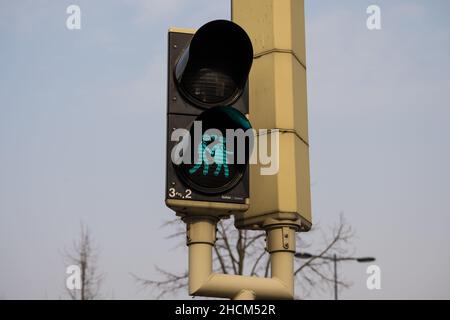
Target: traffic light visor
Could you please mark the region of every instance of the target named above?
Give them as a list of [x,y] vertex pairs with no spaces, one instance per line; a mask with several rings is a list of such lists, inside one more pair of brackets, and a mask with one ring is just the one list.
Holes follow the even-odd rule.
[[241,95],[246,85],[253,58],[253,50],[251,42],[245,31],[235,23],[225,20],[216,20],[203,25],[194,35],[189,45],[182,54],[175,67],[175,78],[180,91],[186,99],[201,108],[206,109],[217,106],[225,106],[234,103]]

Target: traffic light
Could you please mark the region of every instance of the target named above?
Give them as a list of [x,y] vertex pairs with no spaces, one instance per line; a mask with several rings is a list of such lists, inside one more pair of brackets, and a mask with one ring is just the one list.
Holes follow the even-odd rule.
[[216,20],[207,23],[195,32],[179,29],[170,29],[168,36],[168,81],[167,126],[166,179],[166,204],[179,214],[207,212],[209,214],[224,215],[247,210],[249,206],[249,174],[248,165],[251,144],[247,136],[244,142],[244,150],[238,149],[240,143],[237,138],[227,139],[229,129],[245,131],[252,128],[247,118],[248,112],[248,77],[253,59],[253,49],[249,37],[241,27],[231,21]]

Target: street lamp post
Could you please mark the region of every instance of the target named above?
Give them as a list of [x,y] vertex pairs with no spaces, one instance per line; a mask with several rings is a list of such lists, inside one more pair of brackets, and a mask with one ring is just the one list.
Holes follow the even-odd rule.
[[295,257],[302,259],[320,259],[329,260],[333,261],[334,271],[334,299],[338,301],[338,283],[337,266],[337,262],[340,261],[356,261],[359,263],[373,262],[376,259],[373,257],[339,257],[335,254],[332,255],[334,256],[315,255],[308,253],[297,253],[296,252]]
[[337,300],[338,300],[338,289],[337,272],[337,255],[335,254],[333,255],[334,271],[334,299]]

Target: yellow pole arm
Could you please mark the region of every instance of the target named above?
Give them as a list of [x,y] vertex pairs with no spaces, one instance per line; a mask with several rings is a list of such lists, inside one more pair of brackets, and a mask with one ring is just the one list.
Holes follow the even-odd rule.
[[189,248],[189,295],[236,299],[293,299],[294,295],[293,280],[293,262],[295,250],[295,230],[287,226],[272,226],[267,232],[268,251],[271,255],[271,278],[263,278],[238,275],[222,274],[213,273],[212,262],[212,251],[216,238],[216,228],[217,220],[212,217],[190,217],[185,219],[187,224],[187,240]]

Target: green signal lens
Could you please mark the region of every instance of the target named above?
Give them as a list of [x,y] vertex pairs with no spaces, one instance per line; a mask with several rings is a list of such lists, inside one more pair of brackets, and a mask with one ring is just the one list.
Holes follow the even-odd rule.
[[[245,163],[239,163],[237,147],[241,144],[237,141],[234,141],[234,147],[227,146],[227,129],[231,129],[235,130],[240,129],[244,131],[251,129],[250,123],[244,115],[232,107],[215,107],[202,113],[196,120],[202,123],[201,141],[194,141],[194,125],[190,127],[191,141],[191,159],[197,159],[191,164],[181,164],[176,166],[176,170],[181,179],[192,188],[200,192],[212,194],[223,192],[232,188],[240,181],[245,172],[251,150],[249,150],[250,146],[248,139],[244,143],[245,149],[238,152],[244,152]],[[219,134],[207,133],[209,129],[214,129]]]

